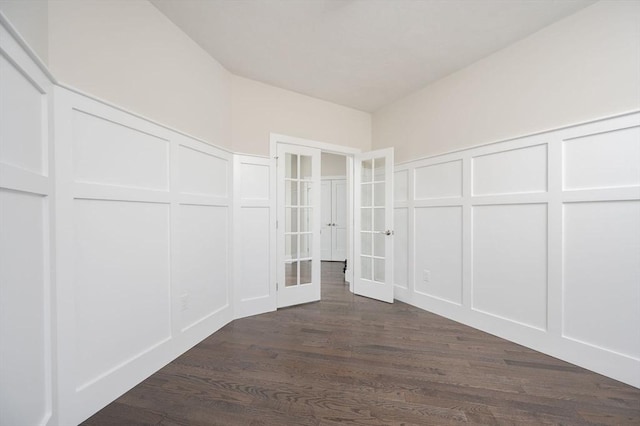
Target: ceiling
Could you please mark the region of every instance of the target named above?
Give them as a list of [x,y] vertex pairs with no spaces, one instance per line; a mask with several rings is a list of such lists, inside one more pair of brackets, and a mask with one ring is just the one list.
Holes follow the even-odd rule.
[[538,30],[595,2],[595,0],[150,0],[156,7],[232,73],[279,87],[365,111],[371,112],[474,62]]

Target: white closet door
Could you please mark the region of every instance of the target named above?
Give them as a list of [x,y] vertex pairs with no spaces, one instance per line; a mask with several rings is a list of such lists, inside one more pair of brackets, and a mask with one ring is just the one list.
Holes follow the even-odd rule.
[[321,186],[321,223],[322,221],[321,230],[321,260],[325,261],[329,261],[333,260],[332,251],[333,240],[332,213],[332,180],[323,180]]
[[344,261],[346,257],[347,227],[347,208],[346,185],[346,180],[334,180],[332,183],[332,242],[332,260],[337,261]]

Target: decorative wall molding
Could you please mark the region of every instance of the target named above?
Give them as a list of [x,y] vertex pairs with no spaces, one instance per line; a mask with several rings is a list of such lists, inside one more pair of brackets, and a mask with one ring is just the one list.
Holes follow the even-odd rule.
[[[0,323],[1,360],[0,367],[0,424],[23,424],[46,425],[51,422],[54,411],[54,376],[53,353],[55,341],[55,330],[52,326],[53,297],[55,282],[51,274],[55,236],[51,231],[54,221],[53,148],[50,121],[53,86],[48,76],[23,47],[8,26],[0,25],[0,142],[0,307],[3,319]],[[0,22],[6,24],[4,17],[0,16]]]
[[[405,163],[396,167],[396,264],[401,264],[406,251],[409,257],[402,269],[396,267],[396,298],[424,309],[538,350],[640,388],[640,201],[640,112],[593,122]],[[449,214],[438,215],[444,208]]]
[[81,422],[109,402],[233,319],[232,216],[233,155],[225,151],[177,133],[63,88],[56,87],[54,115],[56,151],[56,225],[57,365],[58,376],[57,391],[58,401],[57,420],[58,424],[73,424]]

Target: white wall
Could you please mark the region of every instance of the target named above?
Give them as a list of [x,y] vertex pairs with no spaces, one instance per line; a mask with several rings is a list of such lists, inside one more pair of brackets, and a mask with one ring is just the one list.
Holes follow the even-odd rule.
[[365,150],[369,150],[371,146],[371,115],[367,113],[286,90],[237,76],[232,76],[232,130],[233,148],[234,152],[262,155],[269,155],[269,133],[277,133]]
[[46,64],[48,60],[48,0],[33,0],[29,1],[21,0],[0,0],[0,10],[7,18],[41,60]]
[[640,387],[640,113],[628,115],[510,141],[487,145],[403,164],[395,169],[395,294],[398,299],[633,385]]
[[49,2],[49,68],[60,82],[181,131],[220,146],[231,147],[231,87],[230,74],[217,62],[146,0],[112,1],[88,0],[61,0]]
[[400,162],[528,134],[639,109],[640,103],[640,1],[602,1],[547,27],[523,40],[512,45],[375,112],[373,116],[373,149],[394,146],[396,159]]
[[327,153],[323,152],[321,155],[321,174],[323,177],[327,177],[346,176],[346,157],[342,155]]

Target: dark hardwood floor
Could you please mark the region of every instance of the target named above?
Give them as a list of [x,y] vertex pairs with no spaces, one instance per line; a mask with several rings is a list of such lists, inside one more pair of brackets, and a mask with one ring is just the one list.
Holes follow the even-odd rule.
[[556,359],[399,302],[387,304],[352,295],[343,281],[342,263],[323,263],[322,301],[234,321],[187,352],[86,421],[85,425],[123,425],[146,424],[177,425],[326,425],[341,423],[367,425],[415,424],[420,425],[458,424],[581,424],[640,425],[640,390]]

